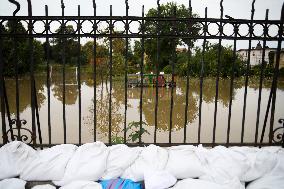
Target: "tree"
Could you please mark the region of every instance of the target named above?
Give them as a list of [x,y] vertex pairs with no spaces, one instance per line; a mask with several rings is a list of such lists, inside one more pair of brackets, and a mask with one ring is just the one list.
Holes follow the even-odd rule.
[[[79,54],[78,45],[79,45],[77,39],[76,41],[76,37],[68,37],[66,38],[54,38],[56,39],[52,40],[53,46],[51,46],[51,59],[58,63],[62,63],[62,57],[63,49],[65,46],[65,58],[66,64],[76,65]],[[63,29],[61,25],[56,31],[58,33],[70,34],[74,34],[76,32],[75,31],[72,25],[68,25]],[[86,54],[81,54],[81,64],[86,64],[87,62],[87,57],[84,55]],[[80,47],[81,49],[81,44]]]
[[[16,40],[13,38],[9,37],[7,38],[3,38],[3,44],[2,48],[3,52],[4,70],[4,75],[9,76],[14,76],[16,73],[15,65],[14,64],[14,60],[17,62],[18,66],[18,74],[22,74],[26,73],[30,71],[30,58],[29,43],[29,39],[27,38],[17,38]],[[27,32],[21,22],[17,22],[17,23],[10,21],[9,20],[5,26],[1,25],[1,32],[4,33],[14,33],[12,32],[21,33],[25,33]],[[34,39],[33,42],[33,46],[34,46],[33,50],[34,68],[36,69],[37,65],[38,65],[43,62],[43,50],[42,46],[40,42]],[[14,44],[15,41],[16,45],[16,49],[13,48]]]
[[[216,76],[218,71],[218,44],[214,44],[206,43],[205,47],[204,58],[204,76]],[[221,53],[220,68],[219,72],[222,77],[226,77],[230,76],[233,68],[232,64],[234,60],[233,50],[231,46],[226,47],[222,46],[221,49]],[[189,64],[190,68],[189,68],[191,76],[199,76],[202,64],[202,48],[197,46],[194,50],[194,53],[190,60]],[[187,67],[187,56],[188,56],[186,52],[182,52],[178,54],[178,58],[176,72],[179,75],[186,75]],[[245,72],[245,62],[242,61],[240,57],[237,56],[235,61],[234,72],[235,76],[242,76]],[[166,72],[171,72],[171,67],[170,69]]]
[[[187,45],[193,47],[194,40],[189,40],[178,38],[175,40],[167,38],[159,38],[160,48],[160,52],[159,67],[161,71],[165,66],[169,65],[172,58],[172,54],[175,50],[177,45]],[[160,21],[159,26],[161,34],[173,34],[174,31],[178,30],[182,34],[193,35],[197,35],[198,31],[200,30],[200,26],[196,24],[191,25],[186,22],[179,22],[175,23],[167,21]],[[175,3],[171,2],[160,6],[160,17],[174,17],[174,9],[176,9],[176,17],[183,18],[188,18],[190,14],[189,10],[183,5],[178,5]],[[155,65],[157,61],[156,57],[157,55],[157,39],[145,39],[145,52],[149,57],[150,61],[150,65],[148,65],[148,70],[154,70]],[[152,33],[156,33],[157,27],[156,23],[152,21],[146,20],[145,25],[145,31]],[[154,8],[151,8],[146,15],[146,17],[156,17],[158,14],[158,10]],[[197,14],[192,14],[192,17],[198,17]],[[175,25],[176,23],[176,29]]]

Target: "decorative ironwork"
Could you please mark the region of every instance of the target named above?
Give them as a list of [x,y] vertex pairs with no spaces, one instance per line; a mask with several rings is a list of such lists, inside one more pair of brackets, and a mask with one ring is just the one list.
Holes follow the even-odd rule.
[[[265,116],[264,126],[262,128],[260,143],[258,143],[258,131],[262,84],[263,80],[263,74],[261,75],[260,82],[258,105],[258,111],[255,138],[255,143],[243,143],[243,136],[245,131],[246,105],[247,92],[250,63],[250,58],[247,62],[244,100],[242,124],[241,143],[234,143],[230,141],[232,96],[234,80],[234,72],[232,68],[230,89],[230,103],[228,119],[227,138],[226,145],[272,145],[283,144],[284,119],[280,119],[279,122],[282,126],[272,130],[273,126],[277,85],[281,46],[283,39],[284,7],[282,7],[281,15],[281,19],[277,20],[268,20],[268,11],[266,11],[266,16],[265,20],[254,20],[255,5],[255,0],[252,0],[251,19],[241,19],[233,18],[227,15],[223,18],[224,11],[223,0],[220,0],[220,18],[210,18],[206,16],[197,18],[192,16],[192,12],[191,1],[189,0],[189,15],[186,17],[178,17],[176,13],[172,16],[167,17],[162,15],[162,6],[158,0],[156,5],[157,9],[157,15],[152,17],[144,16],[144,8],[141,16],[128,16],[129,7],[128,0],[125,0],[125,4],[126,16],[112,16],[112,6],[110,6],[110,11],[108,16],[96,16],[97,7],[95,0],[92,0],[94,15],[90,16],[81,16],[78,8],[78,16],[68,16],[64,15],[65,4],[63,0],[60,1],[62,16],[48,16],[48,6],[45,6],[46,16],[32,16],[32,0],[27,0],[28,4],[28,16],[16,16],[21,7],[17,0],[7,0],[17,6],[12,16],[0,16],[0,25],[4,25],[8,22],[19,23],[29,27],[27,30],[19,30],[13,29],[9,32],[0,32],[0,44],[4,38],[12,38],[16,40],[18,38],[25,38],[29,39],[29,57],[31,64],[30,78],[31,82],[32,131],[26,127],[27,121],[20,118],[17,112],[16,119],[10,119],[8,101],[5,105],[1,104],[1,112],[2,120],[5,120],[5,115],[8,115],[9,130],[6,131],[6,126],[2,123],[3,138],[10,136],[10,141],[19,140],[36,146],[36,130],[38,127],[39,139],[41,144],[41,134],[34,77],[33,56],[33,38],[40,38],[45,39],[47,46],[47,77],[48,99],[48,119],[49,145],[51,145],[50,91],[49,64],[50,56],[49,49],[50,43],[50,38],[58,38],[61,42],[62,47],[63,81],[63,111],[64,143],[66,143],[66,133],[67,129],[66,125],[65,104],[65,72],[66,54],[65,50],[66,46],[65,41],[72,36],[78,38],[78,52],[80,55],[80,37],[93,39],[94,43],[93,55],[94,61],[93,73],[94,87],[94,99],[96,99],[96,59],[97,55],[96,48],[96,40],[104,37],[109,39],[109,63],[108,68],[110,73],[109,77],[110,83],[110,92],[108,116],[109,122],[109,144],[111,144],[112,98],[111,100],[113,63],[112,40],[115,38],[124,38],[126,48],[125,57],[125,125],[126,127],[127,107],[127,88],[128,46],[130,39],[137,38],[141,39],[142,52],[144,52],[145,39],[153,38],[156,39],[157,47],[156,57],[157,61],[155,69],[156,74],[155,117],[154,144],[157,144],[157,133],[159,101],[158,88],[159,63],[161,60],[161,40],[164,38],[169,38],[175,41],[182,38],[189,41],[193,41],[198,39],[203,40],[202,52],[203,52],[201,64],[207,64],[204,60],[205,44],[208,40],[213,39],[218,40],[218,67],[216,79],[216,88],[214,118],[213,133],[213,138],[212,143],[203,143],[205,145],[217,145],[216,141],[217,113],[217,106],[219,94],[218,88],[219,82],[222,45],[222,40],[230,40],[234,42],[234,59],[232,63],[233,69],[236,58],[236,47],[237,41],[244,40],[249,41],[249,49],[251,49],[251,40],[258,40],[263,41],[263,47],[267,46],[265,42],[272,41],[278,42],[278,46],[276,52],[276,62],[272,85]],[[189,76],[190,67],[188,65],[187,77],[186,99],[184,129],[184,142],[180,144],[195,144],[187,141],[186,135],[188,106]],[[201,81],[200,88],[200,94],[198,143],[202,143],[200,138],[202,124],[201,120],[203,83]],[[4,66],[2,59],[2,50],[0,45],[0,79],[1,89],[5,86],[4,73],[3,74]],[[271,109],[269,138],[269,143],[263,143],[263,139],[271,105]],[[142,124],[143,84],[140,93],[140,130],[142,130]],[[79,100],[79,143],[81,143],[81,100]],[[173,30],[162,30],[162,27],[165,22],[172,23]],[[71,22],[75,31],[71,33],[64,32],[64,28],[70,24]],[[171,96],[170,129],[172,126],[172,121],[174,100]],[[97,117],[95,112],[94,117],[94,141],[96,141],[97,128],[96,127]],[[141,53],[141,58],[140,69],[143,79],[143,73],[144,53]],[[188,43],[188,64],[189,64],[193,46]],[[157,27],[150,30],[145,30],[149,22]],[[186,31],[180,30],[175,26],[182,25],[188,26]],[[263,51],[261,72],[263,73],[265,51]],[[198,26],[200,32],[195,33],[191,31],[194,26]],[[79,55],[77,67],[79,68],[78,77],[80,79],[80,67],[81,65]],[[16,43],[14,43],[13,50],[16,58],[18,52],[16,50]],[[169,134],[169,145],[175,145],[175,143],[171,143],[171,131]],[[121,26],[121,31],[113,31],[117,26]],[[1,103],[5,97],[0,90]],[[78,86],[79,94],[81,95],[80,81]],[[219,29],[217,31],[211,30],[212,26]],[[55,25],[59,25],[61,29],[57,31]],[[203,80],[203,70],[201,70],[201,80]],[[172,68],[173,74],[175,66],[173,61]],[[133,25],[139,26],[133,31]],[[279,33],[273,34],[276,28]],[[173,52],[173,57],[176,58],[176,52]],[[19,92],[16,92],[16,97],[19,98]],[[94,108],[96,108],[96,100],[94,100]],[[15,71],[16,78],[18,76],[17,70]],[[16,103],[17,109],[19,108],[19,103]],[[89,24],[93,27],[84,27]],[[124,137],[125,139],[127,134],[125,131]],[[141,144],[141,137],[138,142]],[[15,57],[15,66],[17,61]],[[260,27],[263,29],[255,29]]]
[[[23,119],[22,120],[12,119],[9,124],[11,127],[6,133],[7,136],[12,136],[10,137],[12,138],[8,139],[8,143],[9,142],[13,141],[13,137],[15,141],[16,140],[21,141],[27,144],[31,144],[33,140],[33,132],[29,129],[25,127],[24,127],[27,123],[27,121]],[[18,132],[19,129],[21,131],[21,135],[19,138],[18,135],[16,133]],[[18,128],[17,126],[18,124]]]
[[273,143],[278,144],[280,145],[281,143],[283,147],[284,143],[284,119],[279,119],[278,122],[283,125],[280,125],[282,126],[276,128],[276,129],[273,130],[272,135],[273,136],[272,139]]

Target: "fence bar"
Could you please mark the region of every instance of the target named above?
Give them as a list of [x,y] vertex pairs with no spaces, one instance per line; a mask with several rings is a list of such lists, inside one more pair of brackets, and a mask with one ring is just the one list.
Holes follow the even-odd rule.
[[[140,126],[139,143],[141,146],[142,142],[142,138],[141,140],[142,134],[142,128],[143,130],[142,123],[142,118],[143,102],[143,93],[144,77],[143,73],[144,59],[144,50],[145,52],[144,46],[145,40],[143,37],[141,40],[141,54],[140,71],[141,80],[140,95],[140,103],[139,110],[140,117],[139,115],[140,121]],[[143,35],[145,31],[144,30],[144,4],[142,7],[142,20],[141,27],[142,35]]]
[[201,135],[201,130],[202,114],[202,109],[203,93],[203,85],[204,69],[204,65],[205,61],[204,56],[205,53],[206,39],[205,39],[207,31],[208,31],[207,24],[207,20],[206,22],[207,16],[207,6],[205,9],[205,24],[203,29],[204,35],[202,50],[202,58],[201,63],[200,80],[200,91],[199,108],[199,115],[198,132],[198,143],[200,143]]
[[[174,103],[173,99],[174,89],[174,76],[175,68],[175,64],[177,60],[176,49],[176,40],[174,40],[173,59],[171,64],[172,68],[171,87],[171,94],[170,111],[170,120],[169,137],[169,141],[170,145],[172,143],[171,138],[172,140],[172,135],[173,119],[172,121],[173,113],[173,107]],[[176,35],[177,31],[176,21],[174,21],[173,24],[173,35]],[[178,7],[174,6],[173,15],[175,19],[177,15],[176,14],[177,8]]]
[[234,24],[234,34],[235,38],[234,39],[233,56],[232,69],[231,74],[230,91],[230,97],[229,108],[228,119],[227,136],[227,146],[229,143],[230,137],[231,121],[231,117],[232,103],[234,87],[234,80],[235,72],[236,56],[236,46],[238,30],[238,25],[236,24]]
[[[45,49],[46,55],[46,59],[47,67],[46,65],[47,76],[46,80],[47,86],[47,92],[48,98],[47,97],[48,104],[47,102],[48,108],[48,140],[50,145],[51,143],[51,125],[50,108],[50,76],[51,78],[50,69],[50,48],[49,37],[46,37]],[[49,28],[49,24],[47,19],[46,21],[45,27],[46,33],[47,34],[48,34]],[[48,7],[49,6],[45,5],[45,14],[47,18],[48,16]]]
[[[82,134],[81,121],[81,89],[81,39],[80,41],[81,22],[79,18],[78,20],[77,26],[78,34],[78,45],[77,49],[78,53],[77,62],[77,69],[78,67],[77,73],[78,83],[78,87],[79,97],[78,95],[79,101],[79,143],[80,145],[82,141],[81,132]],[[80,19],[80,5],[78,5],[78,16]]]
[[[186,143],[187,137],[187,131],[188,113],[188,104],[189,86],[189,79],[190,69],[191,51],[191,40],[189,40],[187,45],[188,49],[187,54],[187,67],[186,84],[186,95],[185,102],[186,100],[185,107],[185,112],[184,129],[184,137],[183,142]],[[189,0],[189,12],[188,25],[189,23],[188,30],[189,32],[193,30],[192,29],[190,20],[192,17],[192,11],[191,0]]]
[[[158,85],[159,71],[160,47],[160,39],[159,34],[160,36],[160,24],[158,20],[157,22],[157,26],[156,30],[157,36],[157,45],[156,68],[156,79],[155,83],[156,87],[155,106],[155,123],[154,138],[154,142],[155,144],[157,140],[157,136],[158,120],[158,99]],[[157,9],[158,19],[160,16],[161,11],[160,8],[160,0],[157,0]]]
[[13,120],[12,122],[10,111],[8,99],[6,89],[5,81],[4,79],[3,86],[3,90],[4,100],[6,108],[7,115],[8,119],[9,128],[11,132],[11,138],[13,142],[15,139],[15,135],[13,133]]
[[[112,118],[111,110],[112,106],[112,62],[113,64],[112,50],[113,46],[112,41],[112,37],[109,38],[110,46],[109,55],[110,59],[109,64],[109,68],[110,74],[109,72],[110,81],[110,85],[109,102],[109,113],[108,111],[109,115],[109,144],[111,144],[112,143],[111,138],[111,132],[112,122],[111,124]],[[114,33],[113,32],[113,28],[112,15],[112,5],[110,5],[110,22],[109,26],[110,34]]]
[[[248,56],[246,68],[245,77],[245,87],[244,96],[243,113],[242,123],[241,138],[241,143],[243,143],[244,138],[245,124],[246,116],[246,112],[247,94],[248,80],[249,80],[250,64],[251,46],[251,40],[253,33],[253,20],[254,16],[255,8],[254,9],[255,0],[253,0],[252,4],[251,15],[251,22],[249,26],[249,33],[250,37],[249,39]],[[263,48],[265,48],[264,46]]]
[[[124,101],[125,105],[124,118],[124,143],[128,142],[127,141],[126,139],[127,131],[126,129],[127,125],[127,109],[128,105],[127,104],[128,102],[127,97],[128,77],[127,78],[128,70],[128,51],[129,41],[127,36],[125,39],[125,82],[125,88],[124,93],[125,91],[125,97]],[[125,25],[126,35],[128,35],[129,28],[128,21],[128,11],[129,9],[128,0],[125,0],[126,10],[126,21]]]
[[[16,118],[17,136],[17,140],[20,141],[21,139],[21,129],[20,131],[21,124],[20,120],[19,103],[19,86],[18,69],[18,59],[17,52],[18,54],[17,47],[18,49],[17,40],[14,36],[13,41],[13,52],[13,64],[15,68],[14,74],[15,74],[16,92],[16,100],[15,98],[16,106]],[[16,20],[14,21],[13,22],[13,27],[12,32],[14,35],[17,31],[17,25],[18,21]]]
[[[219,89],[220,70],[221,57],[222,47],[222,40],[220,37],[218,44],[218,53],[217,72],[216,81],[216,85],[215,92],[216,90],[215,99],[214,117],[213,132],[212,144],[213,146],[215,145],[216,135],[217,117],[218,107]],[[220,20],[224,19],[223,18],[223,13],[224,9],[223,8],[223,0],[221,0],[220,3],[220,11],[221,15],[220,16]],[[223,33],[223,25],[221,20],[219,27],[219,36],[222,37]]]
[[263,43],[262,56],[261,69],[259,85],[258,101],[257,114],[256,122],[255,135],[255,146],[256,146],[258,139],[258,132],[259,126],[260,112],[262,96],[262,90],[264,73],[264,69],[266,65],[265,58],[265,53],[266,41],[265,39],[268,34],[268,23],[267,25],[269,11],[270,10],[266,9],[266,13],[265,20],[266,21],[264,27],[264,38]]
[[276,55],[276,59],[275,70],[273,78],[272,92],[272,102],[270,119],[270,123],[269,138],[269,143],[272,144],[273,136],[274,117],[275,113],[275,107],[277,91],[277,85],[279,73],[279,68],[280,60],[281,48],[283,37],[283,31],[284,13],[284,2],[282,7],[281,14],[281,23],[279,28],[278,35],[279,35],[277,48]]
[[[62,68],[63,76],[63,108],[63,122],[64,138],[64,144],[66,144],[66,110],[65,106],[66,102],[65,97],[66,97],[65,93],[66,91],[65,76],[66,78],[65,74],[66,60],[65,56],[66,46],[66,38],[63,38],[62,43],[62,58],[63,70]],[[62,33],[65,33],[65,23],[64,19],[62,19],[62,23],[61,27]],[[61,0],[62,17],[63,15],[64,17],[64,12],[65,6],[63,0]]]
[[[31,91],[31,104],[32,122],[32,137],[33,145],[37,144],[36,143],[36,130],[35,113],[35,107],[36,109],[35,102],[35,97],[36,93],[35,88],[34,69],[34,54],[33,50],[34,50],[32,33],[33,31],[33,25],[32,20],[29,20],[28,27],[28,31],[30,36],[31,35],[29,38],[29,44],[30,68],[30,73]],[[28,14],[31,19],[32,17],[32,7],[31,0],[27,0],[28,2]]]
[[[40,120],[38,107],[37,94],[35,93],[34,92],[35,106],[36,119],[37,127],[38,131],[39,143],[42,144],[42,138],[41,129]],[[36,91],[35,79],[34,82],[34,91]],[[42,146],[41,149],[43,149]]]
[[[94,109],[94,141],[96,141],[97,125],[97,108],[96,110],[97,102],[97,94],[96,85],[97,81],[96,77],[97,65],[96,67],[97,61],[96,62],[97,54],[97,49],[96,51],[97,45],[97,39],[96,35],[97,27],[96,19],[93,21],[94,23],[93,27],[94,31],[93,44],[94,42],[93,57],[94,61],[93,62],[93,80],[94,84],[93,85],[94,99],[93,103]],[[94,17],[96,17],[96,4],[95,0],[93,0],[93,5]]]
[[[4,76],[4,63],[2,49],[3,44],[2,39],[2,37],[0,37],[0,93],[1,111],[1,118],[2,126],[3,142],[5,145],[8,141],[8,137],[6,131],[5,111],[5,106],[4,89],[4,81],[5,83]],[[0,24],[0,35],[2,32],[2,27]]]

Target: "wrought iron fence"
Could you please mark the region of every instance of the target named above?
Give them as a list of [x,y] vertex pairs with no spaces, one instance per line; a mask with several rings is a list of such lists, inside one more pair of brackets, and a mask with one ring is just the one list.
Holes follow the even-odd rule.
[[[48,16],[48,6],[45,6],[45,16],[33,16],[31,0],[27,0],[28,4],[28,16],[15,16],[20,9],[20,4],[14,0],[8,0],[17,7],[12,16],[0,16],[0,26],[9,21],[15,23],[24,22],[28,24],[28,32],[18,31],[15,26],[11,32],[0,33],[0,79],[2,130],[4,143],[14,140],[24,141],[32,145],[41,147],[53,145],[51,134],[52,129],[50,103],[50,38],[56,38],[61,41],[62,49],[61,55],[63,67],[63,104],[62,108],[63,114],[64,144],[66,141],[66,107],[65,97],[66,85],[65,81],[66,49],[65,45],[67,38],[73,37],[78,39],[78,53],[77,66],[78,70],[79,112],[79,128],[78,132],[79,146],[82,142],[81,132],[82,128],[81,75],[80,47],[82,37],[87,37],[92,39],[94,43],[93,55],[94,59],[93,70],[93,81],[94,85],[93,96],[96,100],[97,95],[96,89],[97,71],[96,62],[97,52],[96,43],[98,39],[103,37],[109,39],[109,79],[110,85],[108,117],[108,144],[112,144],[112,106],[113,38],[122,38],[126,41],[124,84],[124,143],[130,145],[145,145],[139,135],[139,142],[134,144],[126,142],[127,134],[126,124],[128,108],[127,104],[128,84],[128,55],[129,39],[136,38],[141,39],[142,49],[140,65],[140,74],[141,78],[139,107],[140,113],[139,120],[140,132],[143,128],[142,118],[143,100],[143,89],[145,40],[151,38],[157,41],[155,92],[155,119],[154,144],[165,146],[183,144],[201,144],[202,120],[202,114],[204,67],[204,57],[206,41],[213,39],[218,40],[218,60],[216,82],[215,105],[213,125],[213,139],[211,143],[207,143],[203,145],[214,146],[222,143],[216,143],[216,134],[218,107],[220,70],[220,65],[223,40],[233,40],[233,55],[232,70],[230,80],[230,95],[226,142],[222,145],[232,146],[237,145],[262,146],[267,145],[283,145],[283,125],[273,130],[277,87],[281,47],[283,40],[284,7],[281,11],[281,20],[268,20],[268,9],[264,20],[254,20],[255,0],[252,1],[251,20],[233,18],[223,14],[223,0],[220,1],[220,18],[207,18],[207,7],[204,18],[197,18],[192,16],[192,9],[190,0],[188,8],[190,14],[186,17],[178,17],[175,9],[172,17],[161,16],[160,1],[157,1],[158,16],[150,17],[145,17],[143,5],[141,16],[129,16],[128,12],[129,8],[127,0],[125,2],[126,16],[112,16],[112,6],[110,6],[110,16],[97,16],[96,2],[93,0],[93,16],[80,16],[80,4],[78,8],[78,16],[65,16],[65,6],[63,0],[61,0],[62,16]],[[169,134],[169,141],[165,144],[157,143],[157,139],[159,90],[158,79],[160,71],[159,65],[161,49],[160,41],[164,38],[171,38],[175,43],[178,38],[190,40],[203,40],[200,76],[199,116],[198,131],[198,143],[192,143],[187,137],[187,130],[189,102],[188,93],[189,93],[190,67],[187,66],[185,110],[183,143],[172,143],[173,111],[174,102],[173,95],[173,87],[171,87]],[[261,134],[257,133],[260,127],[260,105],[262,101],[262,89],[264,77],[265,58],[265,47],[262,51],[261,71],[258,92],[258,102],[255,128],[255,143],[245,143],[244,139],[247,104],[247,95],[250,65],[250,57],[252,46],[252,40],[262,41],[264,48],[268,40],[278,42],[276,53],[276,61],[269,98]],[[10,115],[5,82],[3,56],[3,38],[13,38],[13,52],[15,58],[17,54],[17,40],[21,38],[27,38],[29,42],[30,77],[31,90],[30,94],[31,102],[32,130],[25,128],[27,121],[20,117],[19,102],[18,62],[14,58],[13,63],[15,70],[16,92],[16,103],[17,109],[16,116],[13,120]],[[244,102],[243,106],[241,140],[237,143],[230,141],[233,92],[235,75],[234,68],[237,57],[236,53],[237,49],[236,45],[238,40],[246,40],[249,44],[246,64]],[[42,144],[41,131],[34,74],[34,38],[41,38],[46,40],[46,70],[47,74],[46,81],[48,100],[48,144]],[[75,33],[66,33],[64,29],[68,20],[76,23]],[[96,102],[94,99],[94,115],[93,119],[94,141],[96,141],[97,127]],[[113,31],[115,22],[122,22],[124,26],[124,31],[118,32]],[[160,29],[164,22],[171,24],[173,30],[169,32]],[[145,22],[153,22],[156,26],[155,30],[145,30]],[[278,27],[278,34],[274,36],[269,35],[269,30],[272,25]],[[140,26],[137,32],[133,32],[130,28],[131,22],[138,22]],[[35,31],[34,26],[39,22],[44,24],[44,31],[40,32]],[[232,35],[227,35],[223,30],[226,25],[234,27]],[[92,23],[92,29],[86,33],[82,26],[84,22]],[[254,29],[256,25],[263,26],[263,35],[257,35]],[[51,31],[51,25],[56,22],[60,24],[61,31]],[[240,25],[248,26],[248,34],[240,34],[239,29]],[[208,28],[210,24],[217,24],[218,31],[215,35]],[[107,30],[103,31],[99,30],[98,25],[102,22],[107,23]],[[173,77],[177,58],[174,52],[173,56],[174,60],[171,64]],[[187,31],[178,31],[177,24],[186,24]],[[187,49],[189,64],[192,51],[192,47],[189,42]],[[195,34],[192,30],[194,25],[200,26],[201,32]],[[263,141],[266,129],[269,129],[269,142]],[[31,137],[22,133],[25,129]],[[283,123],[283,119],[279,119],[279,123]],[[267,123],[270,112],[269,126]]]

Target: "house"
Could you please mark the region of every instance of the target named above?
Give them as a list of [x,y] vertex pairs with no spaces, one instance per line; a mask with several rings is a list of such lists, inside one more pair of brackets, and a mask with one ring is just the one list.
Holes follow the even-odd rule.
[[[255,48],[254,47],[251,49],[250,58],[250,65],[253,66],[261,64],[262,60],[263,47],[262,46],[259,41]],[[276,52],[276,48],[269,48],[267,45],[265,48],[265,55],[264,59],[266,63],[272,63],[269,57],[272,56],[269,54],[274,54]],[[248,49],[239,49],[237,52],[237,53],[243,61],[247,61],[248,59]]]

